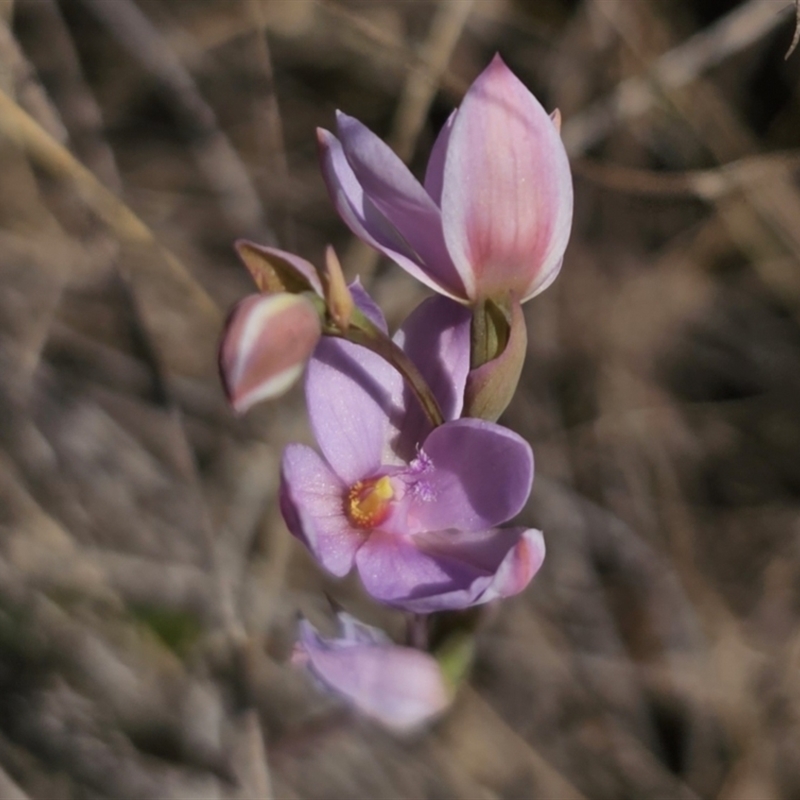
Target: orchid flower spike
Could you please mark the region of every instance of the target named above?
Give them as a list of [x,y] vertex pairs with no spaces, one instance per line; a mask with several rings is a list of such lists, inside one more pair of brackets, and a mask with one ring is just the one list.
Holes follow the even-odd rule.
[[318,132],[324,178],[340,216],[357,236],[389,257],[430,288],[463,303],[475,306],[487,300],[523,302],[547,288],[558,274],[570,234],[573,198],[569,161],[559,134],[559,117],[550,115],[497,55],[470,88],[441,131],[431,152],[423,187],[389,147],[357,120],[339,112],[337,119],[338,138],[324,129]]
[[300,621],[300,634],[292,659],[296,666],[305,667],[324,689],[342,699],[364,714],[396,733],[408,734],[418,730],[446,710],[450,704],[454,693],[433,656],[418,650],[393,644],[382,631],[362,624],[348,614],[339,613],[341,635],[337,638],[325,638],[306,620]]
[[[289,529],[330,573],[342,577],[355,567],[367,592],[383,604],[417,613],[460,609],[522,591],[540,567],[545,554],[541,532],[521,527],[497,528],[520,511],[529,496],[533,478],[533,456],[529,445],[514,432],[485,420],[460,419],[469,364],[470,310],[443,297],[429,298],[410,315],[394,339],[425,379],[437,401],[446,422],[434,428],[395,368],[371,351],[344,340],[324,338],[317,347],[306,372],[306,396],[312,428],[323,456],[303,444],[289,445],[283,455],[280,498],[281,510]],[[352,289],[357,306],[382,330],[387,330],[382,315],[363,290],[357,286]]]

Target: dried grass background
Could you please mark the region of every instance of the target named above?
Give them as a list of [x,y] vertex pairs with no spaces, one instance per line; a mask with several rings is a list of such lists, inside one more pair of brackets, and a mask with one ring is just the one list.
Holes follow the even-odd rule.
[[[0,792],[2,800],[132,798],[486,798],[712,798],[761,800],[800,797],[800,51],[785,59],[796,26],[790,0],[129,0],[3,0],[0,7]],[[480,629],[476,667],[450,714],[420,738],[398,741],[322,696],[287,664],[298,609],[322,625],[331,616],[325,593],[369,621],[397,631],[399,619],[365,601],[356,583],[325,580],[284,527],[275,504],[279,452],[289,440],[311,441],[300,390],[237,421],[225,407],[216,375],[215,348],[225,309],[252,288],[230,245],[240,235],[279,245],[319,262],[325,242],[337,245],[349,276],[361,275],[395,326],[425,294],[400,270],[353,242],[327,198],[317,167],[314,131],[342,107],[388,139],[420,175],[436,130],[496,50],[549,108],[560,107],[575,175],[576,221],[562,274],[552,288],[526,306],[531,345],[522,385],[503,421],[531,441],[538,461],[535,490],[522,519],[545,530],[549,559],[526,593],[495,608]]]

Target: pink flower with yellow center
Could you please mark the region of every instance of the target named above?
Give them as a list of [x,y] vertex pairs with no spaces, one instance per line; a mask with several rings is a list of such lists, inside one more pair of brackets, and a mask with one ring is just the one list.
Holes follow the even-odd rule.
[[[304,445],[289,445],[282,461],[281,508],[290,531],[302,541],[326,570],[341,577],[355,567],[367,591],[380,602],[418,613],[463,608],[520,592],[540,567],[545,553],[541,532],[523,527],[498,528],[522,509],[531,491],[534,460],[529,445],[513,432],[494,423],[476,419],[459,419],[469,367],[470,311],[439,296],[425,301],[406,321],[394,338],[429,384],[446,421],[434,428],[393,366],[366,349],[339,339],[322,339],[308,365],[306,395],[312,427],[322,454]],[[382,315],[362,290],[354,286],[353,294],[362,311],[385,331]]]

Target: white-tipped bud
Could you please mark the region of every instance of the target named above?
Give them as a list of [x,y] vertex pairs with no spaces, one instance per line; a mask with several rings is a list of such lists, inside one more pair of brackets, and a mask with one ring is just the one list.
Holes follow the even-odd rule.
[[306,297],[284,293],[268,295],[253,295],[245,298],[236,305],[228,318],[219,348],[219,366],[224,388],[230,404],[237,413],[243,413],[260,401],[277,397],[287,391],[301,374],[321,335],[321,324],[318,311]]

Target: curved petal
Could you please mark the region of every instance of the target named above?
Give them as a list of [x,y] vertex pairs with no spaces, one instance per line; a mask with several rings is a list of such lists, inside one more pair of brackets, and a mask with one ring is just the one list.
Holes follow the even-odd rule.
[[243,413],[260,401],[276,397],[287,391],[300,375],[320,338],[321,330],[319,315],[311,302],[302,296],[281,293],[268,295],[252,295],[245,298],[235,306],[228,318],[219,348],[219,369],[226,395],[236,413]]
[[441,202],[446,156],[453,124],[457,113],[457,108],[450,115],[437,136],[429,156],[424,182],[425,189],[437,205],[441,207]]
[[494,578],[480,597],[479,603],[488,602],[495,599],[509,597],[519,593],[525,588],[542,566],[545,556],[546,550],[543,536],[541,531],[534,529],[516,529],[524,531],[516,544],[511,548],[496,572]]
[[365,193],[346,158],[340,141],[327,130],[318,129],[317,133],[323,177],[332,200],[340,216],[355,235],[394,261],[411,275],[435,291],[461,300],[465,299],[464,293],[454,294],[443,285],[439,284],[434,276],[430,275],[417,254]]
[[551,280],[566,248],[570,232],[573,200],[569,161],[554,122],[531,93],[504,64],[498,55],[470,87],[457,113],[448,143],[441,203],[445,237],[451,257],[463,279],[471,301],[512,292],[519,299],[531,297]]
[[304,445],[294,444],[287,447],[282,460],[280,498],[280,509],[290,532],[304,543],[323,568],[340,577],[346,575],[352,567],[355,554],[365,539],[366,532],[352,528],[345,516],[343,509],[343,498],[346,488],[341,481],[315,451]]
[[385,359],[362,347],[339,339],[323,338],[308,365],[306,383],[306,396],[310,420],[318,444],[328,462],[339,477],[349,484],[373,475],[382,464],[398,463],[388,444],[396,437],[398,421],[402,415],[403,378]]
[[407,529],[411,534],[453,528],[465,531],[480,531],[507,521],[521,510],[530,495],[533,478],[533,455],[529,444],[515,433],[494,423],[476,419],[461,419],[446,423],[433,431],[425,441],[419,457],[404,476],[408,486],[405,496]]
[[[465,387],[470,365],[470,335],[471,313],[467,308],[445,297],[433,297],[425,300],[409,315],[394,338],[419,369],[438,402],[445,420],[452,420],[459,417],[463,408]],[[404,386],[404,401],[405,413],[396,447],[398,453],[409,462],[415,457],[418,446],[431,431],[431,424],[408,387]]]
[[398,733],[413,731],[444,711],[452,701],[452,694],[436,661],[431,655],[411,648],[388,644],[369,643],[360,640],[324,639],[307,621],[302,620],[300,631],[300,639],[293,659],[294,663],[305,665],[323,685],[353,705],[356,709]]
[[452,529],[408,537],[400,537],[375,531],[356,554],[356,564],[364,587],[374,598],[388,605],[416,613],[431,613],[437,611],[462,609],[494,599],[515,594],[522,590],[540,567],[544,557],[544,547],[540,532],[517,528],[466,532]]
[[[479,594],[489,582],[490,577],[484,570],[458,560],[429,554],[418,547],[414,537],[406,537],[374,530],[356,555],[356,564],[364,588],[374,599],[391,606],[420,613],[449,609],[465,608],[471,606]],[[450,531],[455,536],[462,535],[460,531]]]
[[381,139],[355,118],[337,111],[337,127],[344,154],[365,194],[380,211],[416,255],[415,260],[435,282],[456,296],[464,297],[464,288],[461,279],[452,262],[444,240],[440,209],[428,193],[414,177],[403,162]]

